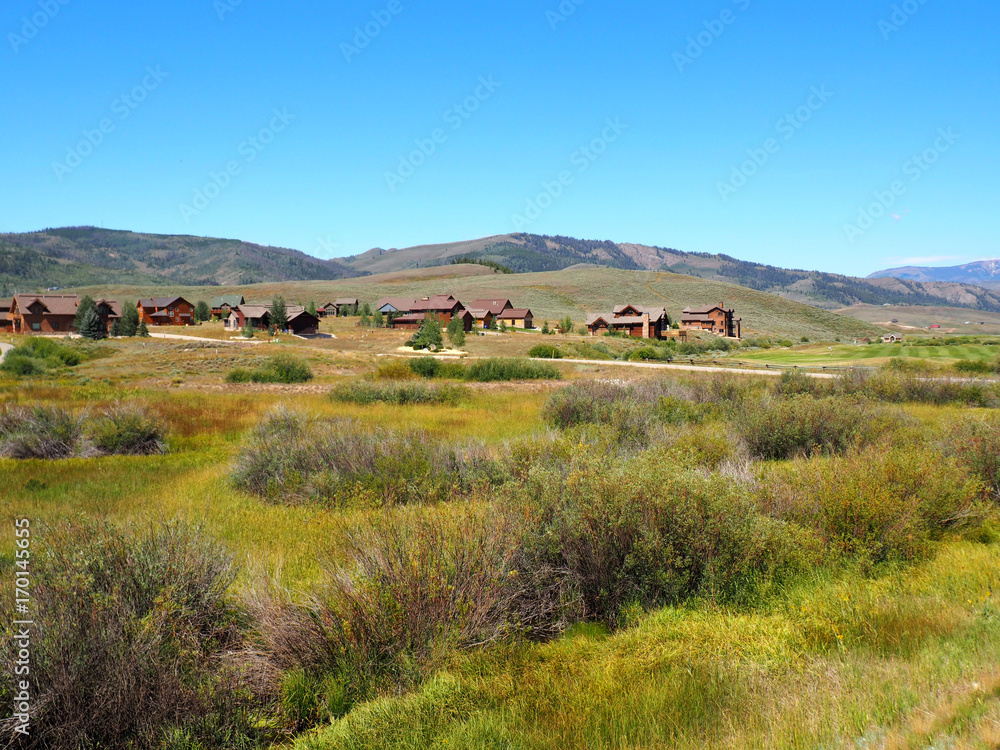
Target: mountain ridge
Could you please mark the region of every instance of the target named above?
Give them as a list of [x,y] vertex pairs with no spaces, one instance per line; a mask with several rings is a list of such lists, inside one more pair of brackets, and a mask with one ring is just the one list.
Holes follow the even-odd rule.
[[1000,260],[984,260],[965,264],[945,267],[907,266],[882,270],[869,275],[867,279],[890,278],[923,282],[949,282],[970,284],[989,289],[1000,289]]

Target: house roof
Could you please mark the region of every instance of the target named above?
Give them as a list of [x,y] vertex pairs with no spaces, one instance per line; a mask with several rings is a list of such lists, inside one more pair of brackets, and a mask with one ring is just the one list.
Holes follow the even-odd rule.
[[121,317],[122,307],[120,303],[116,300],[97,299],[94,304],[98,307],[105,305],[110,309],[110,318]]
[[169,307],[179,302],[182,302],[190,305],[190,303],[182,297],[176,296],[178,297],[159,297],[139,300],[139,305],[145,308],[164,308]]
[[5,299],[0,299],[0,311],[6,310],[10,309],[13,301],[10,297]]
[[604,314],[589,314],[586,319],[586,325],[591,326],[599,322],[604,322],[605,324],[614,319],[614,315]]
[[387,306],[390,306],[401,312],[409,312],[415,303],[415,299],[402,297],[387,297],[379,300],[376,304],[376,309],[381,309]]
[[411,311],[451,311],[461,304],[452,295],[436,295],[431,297],[426,297],[419,300],[415,300],[410,308]]
[[12,309],[16,306],[19,311],[28,310],[36,301],[41,303],[45,308],[45,312],[52,315],[76,315],[79,299],[78,295],[14,295]]
[[418,322],[423,321],[426,317],[426,313],[414,313],[401,316],[394,319],[393,323],[401,323]]
[[468,308],[464,311],[469,313],[478,320],[484,319],[488,316],[496,316],[490,309],[484,309]]
[[241,295],[224,295],[222,296],[214,297],[211,304],[212,308],[220,308],[225,305],[226,305],[232,308],[244,304],[246,299]]
[[650,315],[651,321],[656,321],[667,315],[665,307],[647,306],[629,304],[615,307],[613,311],[614,315],[619,315],[624,311],[630,308],[638,312],[640,316],[645,313]]
[[271,314],[269,306],[259,305],[239,305],[238,310],[244,317],[252,319],[260,319]]
[[509,299],[477,299],[468,304],[468,309],[483,309],[488,310],[496,316],[506,309],[512,307],[512,305]]
[[498,317],[501,319],[517,319],[534,318],[530,310],[531,309],[512,309],[505,309]]
[[333,304],[338,306],[343,305],[358,305],[360,301],[356,298],[337,298]]
[[701,308],[694,308],[686,307],[683,311],[684,314],[701,315],[706,315],[718,309],[729,314],[735,311],[732,309],[727,309],[722,301],[719,304],[711,305]]
[[289,322],[302,318],[306,317],[312,319],[318,323],[319,321],[318,317],[313,315],[304,309],[300,311],[293,313],[289,313],[287,317]]
[[717,322],[716,319],[704,314],[684,314],[682,318],[682,322],[700,322],[713,323]]

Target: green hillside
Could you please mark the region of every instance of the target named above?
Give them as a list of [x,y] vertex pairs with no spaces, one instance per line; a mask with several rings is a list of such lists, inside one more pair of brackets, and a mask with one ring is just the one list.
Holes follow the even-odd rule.
[[459,259],[496,263],[519,273],[560,270],[581,264],[591,264],[626,270],[665,271],[740,285],[829,309],[835,309],[857,304],[944,305],[996,312],[1000,312],[1000,292],[962,283],[908,280],[892,278],[864,279],[817,271],[790,270],[737,259],[724,254],[689,253],[673,249],[637,244],[524,234],[509,234],[462,242],[390,250],[376,249],[343,261],[359,272],[380,273],[444,265]]
[[[588,313],[609,311],[616,304],[632,303],[664,306],[673,319],[685,308],[723,301],[742,317],[744,332],[799,338],[803,336],[820,339],[870,337],[884,330],[872,324],[762,292],[721,282],[675,274],[587,267],[550,272],[504,275],[479,266],[460,265],[334,281],[247,285],[207,290],[195,287],[172,286],[169,291],[197,300],[208,294],[241,293],[250,301],[264,301],[279,293],[290,301],[323,303],[337,297],[348,296],[371,302],[386,296],[419,297],[448,292],[464,301],[478,298],[509,297],[516,306],[530,307],[539,322],[570,315],[580,323]],[[85,289],[92,294],[111,295],[124,299],[164,292],[163,288],[104,286]]]
[[158,285],[163,284],[212,285],[310,279],[335,279],[359,274],[338,262],[317,259],[295,250],[257,245],[236,240],[148,234],[83,227],[18,234],[0,234],[0,294],[99,284],[127,284]]

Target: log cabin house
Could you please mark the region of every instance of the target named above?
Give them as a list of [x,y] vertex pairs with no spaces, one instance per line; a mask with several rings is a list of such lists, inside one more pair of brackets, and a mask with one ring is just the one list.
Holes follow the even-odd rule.
[[704,331],[725,337],[741,339],[741,319],[736,317],[734,309],[726,308],[721,301],[719,304],[697,309],[685,308],[683,312],[680,324],[682,329]]
[[68,334],[74,330],[74,323],[80,299],[77,295],[14,295],[7,316],[11,332],[16,333],[45,333]]
[[194,324],[194,305],[181,297],[160,297],[140,300],[137,305],[140,320],[148,325],[163,326],[185,326]]
[[611,314],[592,314],[587,317],[586,326],[591,336],[597,336],[612,332],[621,333],[635,338],[652,339],[665,338],[670,326],[669,318],[664,307],[650,307],[628,304],[615,307]]

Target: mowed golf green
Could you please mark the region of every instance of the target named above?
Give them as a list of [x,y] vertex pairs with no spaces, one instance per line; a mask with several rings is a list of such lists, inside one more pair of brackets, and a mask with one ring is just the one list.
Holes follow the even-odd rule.
[[750,353],[738,353],[738,358],[742,360],[782,365],[819,365],[860,364],[876,366],[892,358],[904,358],[937,361],[947,364],[960,360],[991,361],[1000,353],[1000,341],[995,345],[913,346],[896,344],[848,345],[839,344],[802,346],[791,349],[762,351]]

